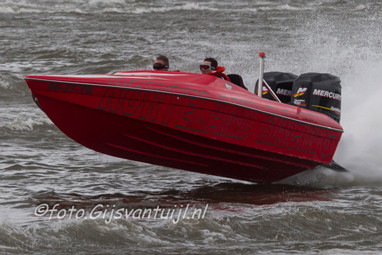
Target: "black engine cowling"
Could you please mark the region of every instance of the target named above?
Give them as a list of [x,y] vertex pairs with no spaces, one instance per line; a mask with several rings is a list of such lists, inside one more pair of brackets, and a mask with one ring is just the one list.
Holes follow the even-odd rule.
[[[288,103],[290,102],[293,84],[296,79],[298,76],[291,73],[277,72],[266,72],[263,77],[264,79],[274,92],[280,100],[280,101],[284,103]],[[263,93],[262,97],[267,99],[274,100],[274,99],[265,86],[263,88]],[[255,92],[256,94],[258,84],[258,80],[256,84]]]
[[[306,73],[299,76],[290,73],[278,72],[266,72],[264,75],[264,79],[280,100],[281,102],[290,104],[305,108],[325,114],[337,121],[340,122],[341,108],[341,87],[339,78],[330,74],[324,73]],[[264,85],[262,97],[267,99],[274,100]],[[255,91],[257,91],[258,82],[257,80]]]
[[291,100],[291,104],[305,108],[325,114],[332,118],[338,122],[340,122],[341,110],[341,89],[340,80],[338,77],[325,73],[306,73],[299,76],[294,82],[292,90]]

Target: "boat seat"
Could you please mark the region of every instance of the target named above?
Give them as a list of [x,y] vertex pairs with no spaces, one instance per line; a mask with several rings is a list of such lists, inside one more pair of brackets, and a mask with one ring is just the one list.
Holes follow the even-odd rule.
[[241,76],[237,74],[230,74],[226,75],[228,76],[231,82],[247,90],[248,90],[245,86],[243,82],[243,80]]

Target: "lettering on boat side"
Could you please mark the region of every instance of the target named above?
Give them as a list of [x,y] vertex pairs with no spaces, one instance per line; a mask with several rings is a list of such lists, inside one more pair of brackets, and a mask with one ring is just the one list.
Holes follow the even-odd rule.
[[[173,85],[165,85],[157,83],[147,83],[137,80],[131,80],[128,84],[125,81],[122,86],[135,89],[122,90],[118,87],[108,87],[100,100],[98,108],[100,110],[151,122],[172,127],[181,130],[236,139],[243,139],[248,136],[251,127],[251,123],[249,114],[256,114],[255,112],[248,110],[243,114],[241,108],[234,105],[229,105],[218,101],[208,100],[201,100],[201,98],[207,98],[207,92],[194,89],[186,89],[182,87]],[[114,86],[116,81],[110,81]],[[121,84],[119,79],[117,84]],[[156,91],[161,92],[166,93],[156,93]]]
[[48,85],[48,90],[59,92],[82,93],[80,94],[92,94],[92,86],[83,85],[79,84],[70,83],[50,82]]
[[318,155],[321,157],[327,157],[331,156],[335,149],[335,143],[331,142],[328,136],[335,140],[340,138],[330,133],[332,131],[318,127],[310,127],[306,124],[300,123],[286,119],[278,118],[274,116],[269,116],[266,120],[266,122],[257,126],[256,131],[257,135],[256,142],[268,147],[275,147],[289,151],[296,151],[305,154],[314,155]]
[[[115,86],[105,88],[104,94],[100,99],[98,106],[99,110],[171,127],[177,129],[202,134],[208,136],[222,137],[223,139],[235,139],[239,141],[248,138],[253,144],[257,144],[263,148],[268,147],[270,151],[276,151],[285,153],[292,152],[302,155],[307,155],[319,157],[329,157],[333,154],[341,133],[332,130],[295,121],[292,118],[301,118],[305,115],[310,117],[314,122],[319,123],[323,120],[321,115],[305,112],[284,110],[284,115],[292,119],[283,118],[262,112],[240,107],[245,102],[235,99],[220,95],[218,100],[202,100],[209,99],[206,91],[184,88],[180,86],[155,83],[149,83],[137,80],[110,79],[109,83]],[[131,88],[133,89],[121,89],[121,87]],[[245,104],[249,105],[250,101]]]

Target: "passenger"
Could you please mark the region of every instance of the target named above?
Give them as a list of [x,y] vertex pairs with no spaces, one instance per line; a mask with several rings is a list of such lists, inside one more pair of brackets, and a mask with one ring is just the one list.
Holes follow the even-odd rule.
[[225,67],[221,66],[218,66],[218,61],[213,58],[206,58],[200,66],[200,70],[202,74],[207,74],[215,76],[225,80],[230,81],[229,77],[225,74],[223,72],[225,71]]
[[153,65],[153,69],[156,70],[164,71],[168,71],[169,67],[169,61],[167,57],[163,55],[161,55],[157,57],[155,63]]

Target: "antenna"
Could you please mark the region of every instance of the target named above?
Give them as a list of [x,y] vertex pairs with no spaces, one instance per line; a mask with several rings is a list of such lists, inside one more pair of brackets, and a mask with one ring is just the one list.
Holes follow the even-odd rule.
[[260,52],[259,54],[260,60],[260,70],[258,86],[257,95],[260,97],[262,97],[263,78],[264,76],[264,64],[265,54],[264,52]]
[[[281,100],[280,100],[272,89],[264,79],[264,65],[265,59],[264,61],[265,55],[264,51],[259,53],[260,61],[260,71],[258,85],[257,95],[260,97],[262,97],[262,89],[263,85],[266,86],[266,87],[271,95],[275,100],[276,101],[281,103]],[[261,81],[263,82],[260,82]]]

